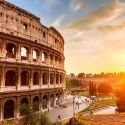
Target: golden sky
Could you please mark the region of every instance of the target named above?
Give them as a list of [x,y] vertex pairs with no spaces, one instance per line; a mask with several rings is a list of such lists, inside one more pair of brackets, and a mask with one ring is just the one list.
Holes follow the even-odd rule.
[[114,72],[125,71],[125,0],[36,0],[25,0],[27,1],[21,0],[8,0],[11,2],[33,13],[41,18],[41,23],[48,26],[53,26],[59,30],[62,33],[65,40],[65,68],[68,74],[72,72],[76,74],[80,72],[90,73],[107,72]]
[[89,73],[110,72],[114,72],[125,71],[125,4],[123,1],[113,0],[100,7],[93,11],[88,12],[87,14],[80,18],[70,23],[65,26],[60,28],[60,29],[64,36],[66,42],[65,45],[65,54],[66,60],[65,64],[66,70],[68,74],[72,72],[78,74],[76,73],[82,72]]

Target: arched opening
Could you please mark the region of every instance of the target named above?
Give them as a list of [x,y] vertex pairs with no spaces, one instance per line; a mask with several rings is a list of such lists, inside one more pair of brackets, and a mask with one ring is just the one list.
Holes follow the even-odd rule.
[[50,64],[53,64],[53,55],[50,54]]
[[22,99],[20,103],[20,114],[21,116],[25,114],[26,110],[29,108],[28,105],[28,99],[26,97]]
[[43,73],[43,85],[47,85],[48,83],[48,78],[49,80],[48,76],[48,73]]
[[38,57],[39,55],[37,50],[33,50],[33,61],[36,62],[38,61]]
[[51,73],[50,76],[50,83],[51,85],[54,84],[54,73]]
[[16,84],[16,73],[14,71],[10,70],[6,72],[5,82],[5,86],[15,86]]
[[28,60],[28,48],[26,47],[21,47],[21,60]]
[[60,96],[57,92],[56,97],[56,105],[59,105]]
[[29,85],[29,75],[28,71],[22,71],[21,74],[21,85]]
[[5,103],[4,108],[4,119],[14,118],[14,114],[15,104],[13,100],[9,100]]
[[59,57],[55,56],[55,61],[56,65],[58,62],[58,58]]
[[42,55],[42,63],[47,63],[47,59],[48,57],[46,52],[43,52]]
[[60,84],[62,84],[63,80],[63,76],[61,74],[60,76]]
[[42,101],[42,105],[43,109],[47,109],[48,102],[48,98],[47,95],[44,95]]
[[59,74],[56,74],[56,84],[60,83],[59,82]]
[[50,106],[53,107],[54,107],[54,96],[55,95],[51,94],[50,99]]
[[39,97],[37,95],[35,98],[34,96],[33,103],[33,110],[35,111],[39,111]]
[[33,85],[39,85],[39,73],[38,72],[34,72],[33,77]]
[[6,47],[6,57],[13,58],[17,57],[16,56],[16,46],[14,44],[10,43],[8,43]]

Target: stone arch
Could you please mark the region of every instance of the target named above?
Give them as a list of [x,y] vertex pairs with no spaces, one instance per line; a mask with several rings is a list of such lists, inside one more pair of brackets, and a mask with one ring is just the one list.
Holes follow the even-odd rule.
[[56,77],[56,84],[59,84],[59,74],[57,72]]
[[64,83],[63,82],[63,76],[64,75],[60,74],[60,84]]
[[35,111],[39,111],[39,97],[37,96],[36,95],[33,99],[33,110]]
[[42,107],[43,109],[47,109],[48,107],[48,96],[46,95],[44,95],[42,99]]
[[4,107],[4,119],[14,118],[14,114],[15,106],[15,102],[13,100],[9,100],[5,102]]
[[25,108],[28,108],[29,104],[28,98],[25,97],[21,99],[20,104],[20,115],[24,115],[25,111]]
[[44,73],[43,74],[43,85],[47,85],[48,83],[48,78],[49,80],[48,73],[46,72]]
[[39,85],[39,72],[34,72],[33,75],[33,85]]
[[34,49],[32,54],[33,54],[32,58],[33,56],[33,61],[36,62],[38,62],[39,55],[39,51],[35,49]]
[[53,85],[54,83],[54,73],[51,73],[50,76],[50,84]]
[[54,55],[50,54],[50,64],[53,64],[53,56]]
[[6,57],[11,58],[16,58],[16,46],[12,43],[8,43],[6,46]]
[[50,106],[53,107],[54,107],[54,102],[55,98],[54,100],[54,94],[51,94],[50,97]]
[[21,85],[29,85],[29,72],[27,71],[22,71],[21,74]]
[[47,52],[42,52],[42,63],[47,63],[47,59],[48,57]]
[[8,70],[6,73],[5,82],[5,86],[16,86],[16,72],[12,70]]
[[22,46],[21,49],[21,60],[28,60],[28,51],[29,53],[28,47]]

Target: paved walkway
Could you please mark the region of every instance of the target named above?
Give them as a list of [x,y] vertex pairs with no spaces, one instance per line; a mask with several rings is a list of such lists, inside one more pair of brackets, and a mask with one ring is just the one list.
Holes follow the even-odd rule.
[[[58,116],[60,115],[62,120],[65,119],[67,119],[73,117],[73,98],[74,97],[71,96],[67,97],[67,105],[69,105],[65,108],[60,107],[53,109],[48,112],[48,115],[51,121],[54,122],[58,120]],[[74,108],[75,106],[74,111],[76,113],[77,113],[87,107],[89,105],[87,103],[83,103],[79,105],[79,108],[77,104],[77,107],[75,104]],[[82,97],[83,101],[86,97]]]
[[94,114],[115,114],[116,112],[115,111],[116,107],[114,106],[110,106],[107,108],[101,109],[97,111],[94,111]]

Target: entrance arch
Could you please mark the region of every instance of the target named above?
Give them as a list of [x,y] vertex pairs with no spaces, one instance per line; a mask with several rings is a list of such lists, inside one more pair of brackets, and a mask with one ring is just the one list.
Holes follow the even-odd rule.
[[14,118],[14,115],[15,103],[13,100],[8,100],[4,105],[4,119]]
[[37,96],[36,95],[33,99],[33,110],[35,111],[39,111],[39,97]]
[[44,95],[42,99],[42,107],[43,109],[47,109],[48,102],[48,98],[47,95]]

